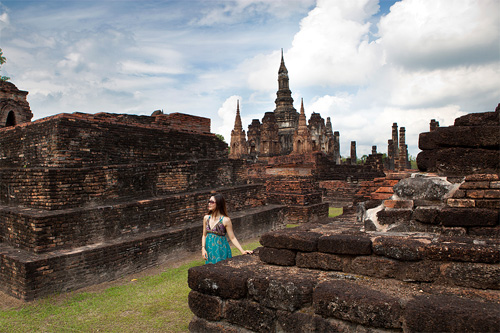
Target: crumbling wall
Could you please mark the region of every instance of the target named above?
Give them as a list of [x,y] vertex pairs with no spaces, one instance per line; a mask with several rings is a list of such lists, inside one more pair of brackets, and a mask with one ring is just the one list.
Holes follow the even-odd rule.
[[456,119],[454,125],[449,127],[437,127],[433,131],[419,134],[419,147],[422,151],[417,156],[417,163],[420,171],[435,172],[441,175],[452,176],[463,176],[475,173],[500,173],[500,103],[494,112],[472,113]]
[[[181,114],[146,116],[101,114],[90,115],[78,113],[58,115],[30,123],[0,129],[0,289],[18,298],[29,300],[56,292],[66,291],[105,281],[155,265],[184,251],[198,250],[202,232],[201,219],[207,211],[207,201],[214,191],[221,192],[226,198],[236,232],[240,239],[254,237],[272,229],[281,227],[284,222],[283,205],[266,205],[265,187],[262,183],[247,184],[245,163],[227,159],[227,145],[209,132],[210,120]],[[184,120],[185,129],[179,128]]]

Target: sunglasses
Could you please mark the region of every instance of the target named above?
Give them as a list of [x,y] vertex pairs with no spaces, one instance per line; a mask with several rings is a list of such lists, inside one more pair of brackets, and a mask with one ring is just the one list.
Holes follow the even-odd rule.
[[217,203],[213,200],[209,200],[208,203],[208,204],[212,204]]

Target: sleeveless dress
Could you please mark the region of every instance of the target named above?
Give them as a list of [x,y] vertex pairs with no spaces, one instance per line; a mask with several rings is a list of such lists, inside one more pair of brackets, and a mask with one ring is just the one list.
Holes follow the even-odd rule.
[[223,219],[222,216],[215,226],[211,230],[210,225],[210,215],[207,220],[206,226],[206,230],[207,234],[205,244],[208,255],[208,259],[206,260],[205,264],[214,264],[218,262],[232,257],[230,246],[228,241],[226,237],[226,229],[222,223]]

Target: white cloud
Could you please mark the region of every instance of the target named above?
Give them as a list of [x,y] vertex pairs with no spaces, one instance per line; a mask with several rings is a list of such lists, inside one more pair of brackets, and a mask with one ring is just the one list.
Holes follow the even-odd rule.
[[242,97],[240,96],[234,95],[229,97],[223,102],[222,106],[218,109],[217,114],[219,118],[213,126],[212,132],[223,135],[225,140],[228,144],[230,143],[231,133],[234,127],[235,117],[236,117],[237,101],[239,100],[241,106],[242,102]]
[[380,43],[383,47],[387,55],[387,61],[402,66],[419,69],[424,68],[430,69],[486,63],[499,60],[500,34],[500,2],[496,0],[450,0],[446,1],[424,0],[406,0],[397,3],[391,8],[391,12],[380,20],[379,27]]

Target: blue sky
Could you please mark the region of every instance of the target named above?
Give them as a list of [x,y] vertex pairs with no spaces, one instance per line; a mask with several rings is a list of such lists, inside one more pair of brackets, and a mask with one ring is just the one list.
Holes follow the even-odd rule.
[[372,145],[377,145],[380,152],[386,152],[393,121],[405,127],[410,154],[418,154],[418,134],[428,130],[430,119],[437,119],[443,127],[452,125],[455,118],[467,113],[493,110],[500,101],[500,0],[442,0],[334,0],[134,1],[130,0],[78,1],[0,1],[0,45],[7,59],[0,74],[9,76],[19,89],[29,91],[28,100],[36,119],[64,112],[106,112],[150,115],[154,110],[163,109],[165,113],[180,112],[212,118],[212,132],[222,134],[229,143],[238,98],[245,130],[253,118],[262,119],[265,112],[274,110],[281,48],[283,48],[296,110],[303,97],[306,115],[319,111],[324,118],[331,117],[333,129],[340,132],[341,155],[348,156],[351,141],[357,141],[359,156],[370,153]]

